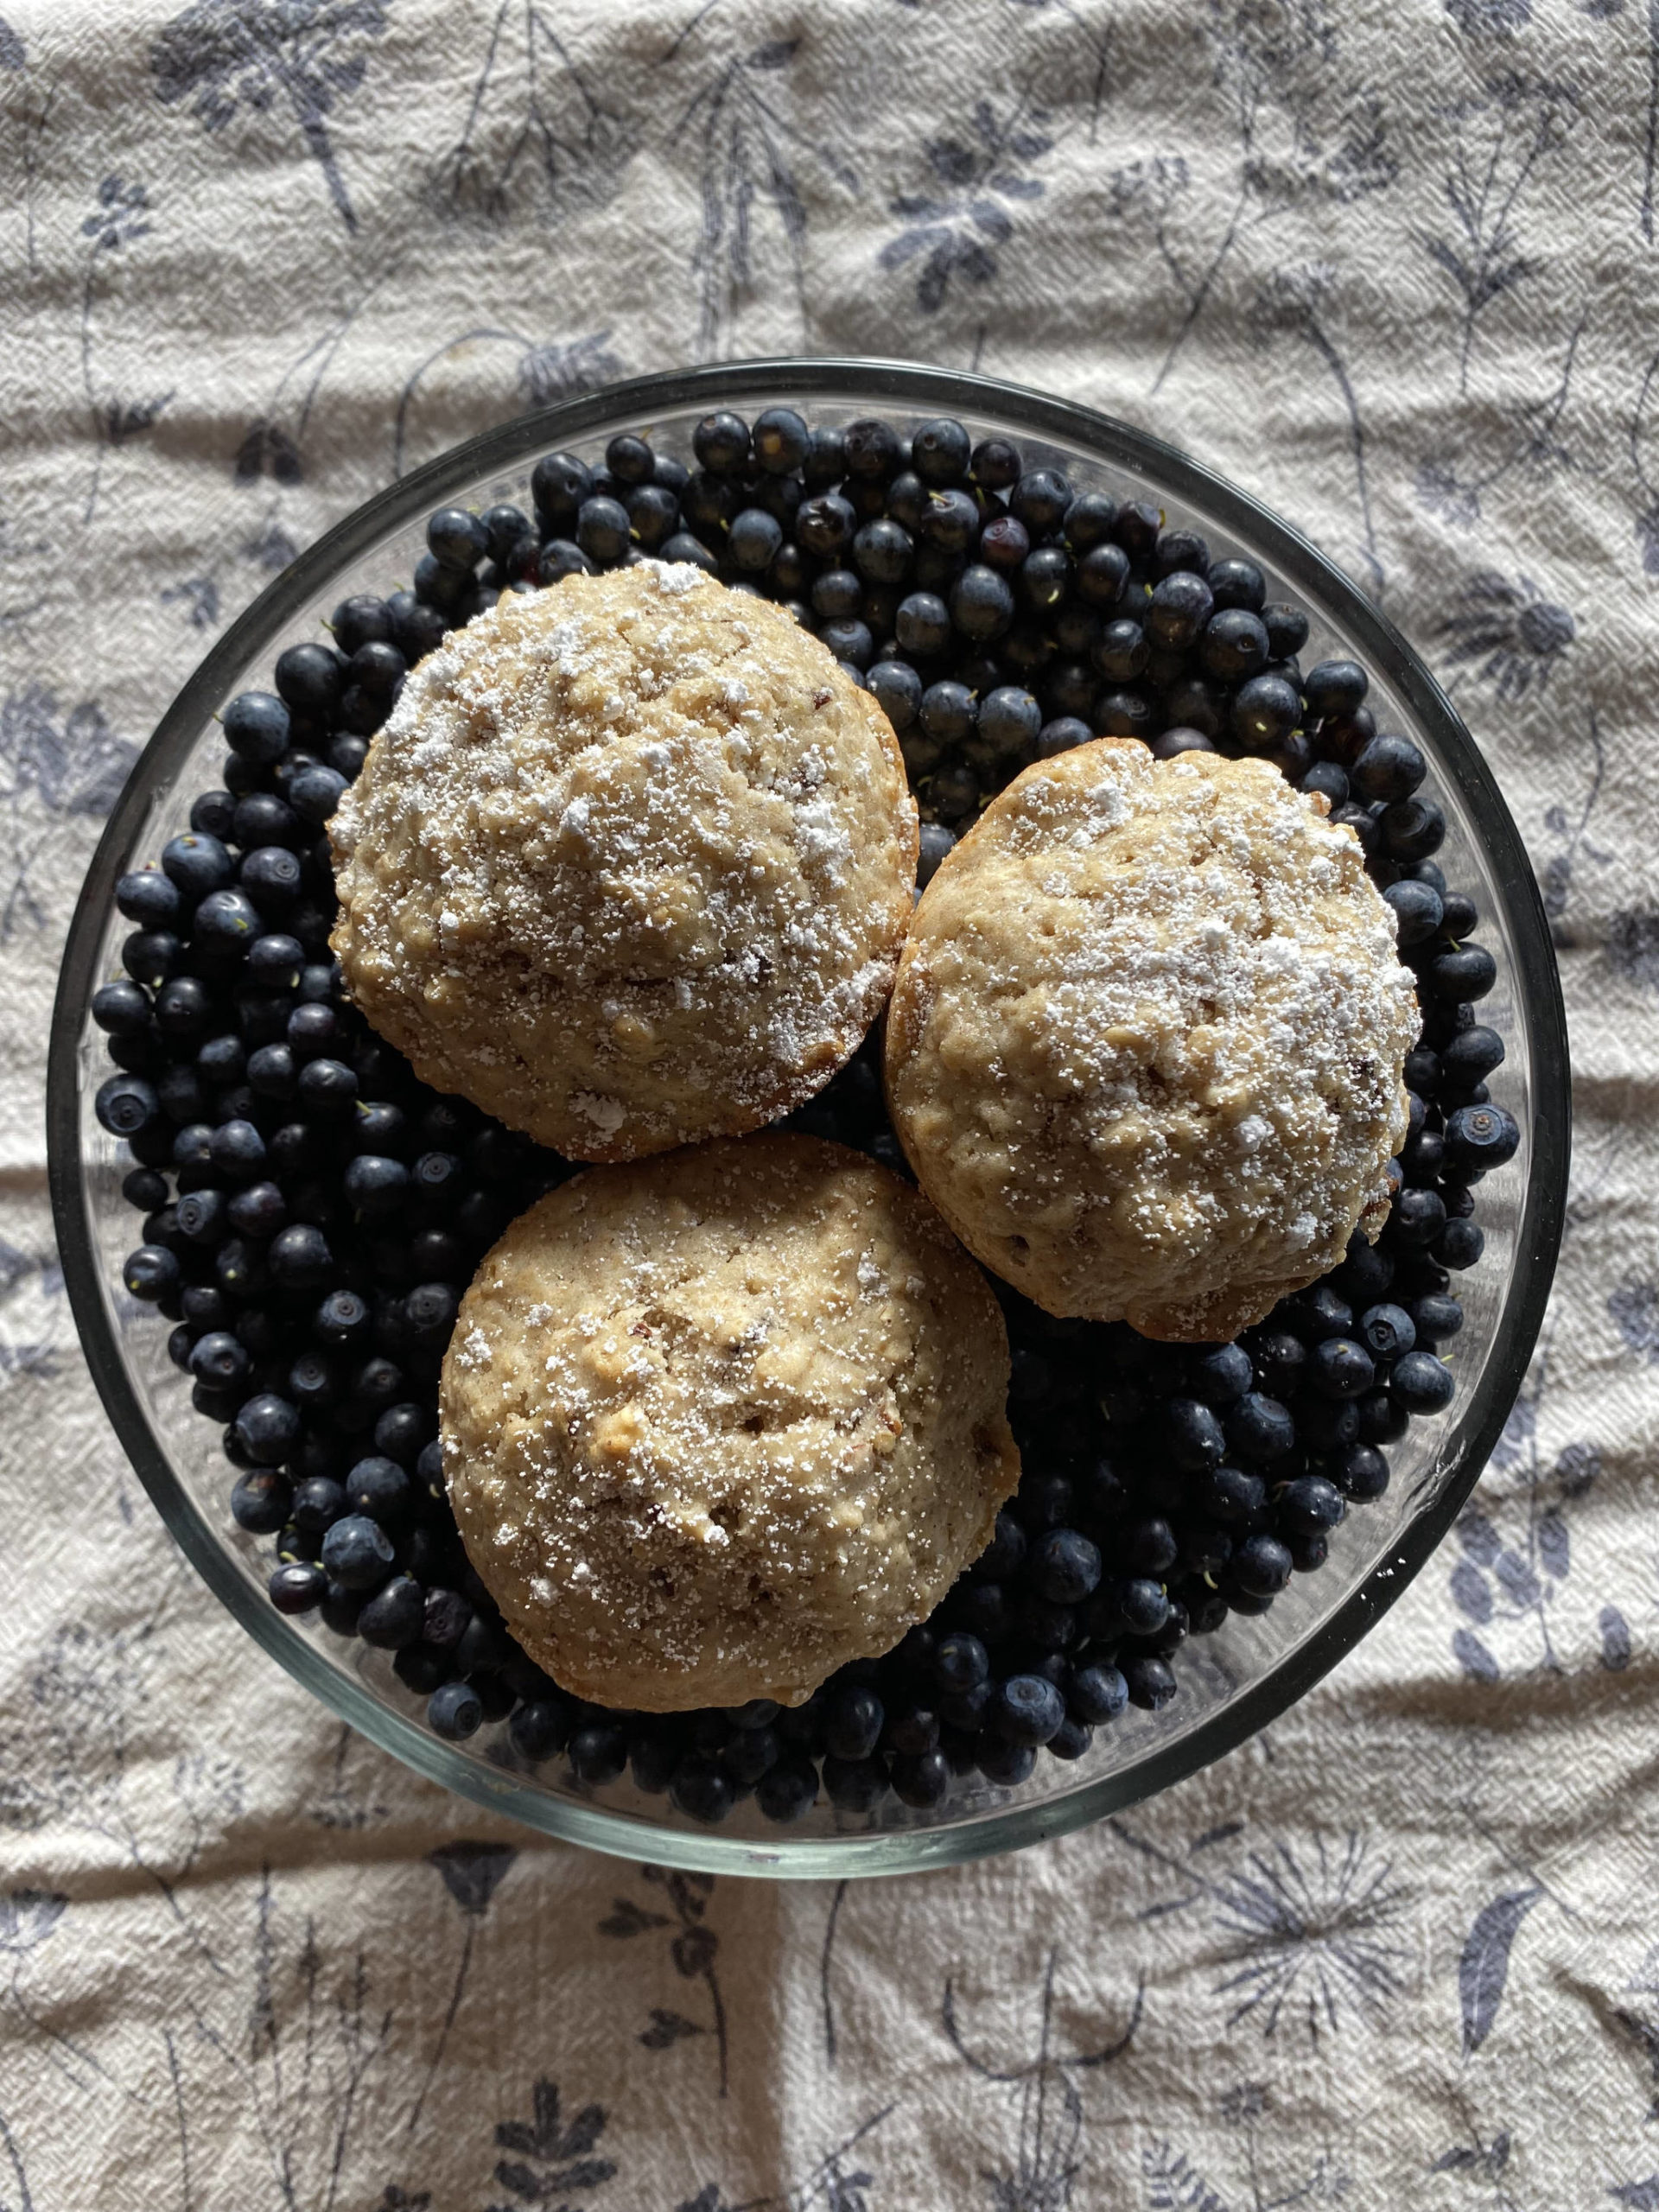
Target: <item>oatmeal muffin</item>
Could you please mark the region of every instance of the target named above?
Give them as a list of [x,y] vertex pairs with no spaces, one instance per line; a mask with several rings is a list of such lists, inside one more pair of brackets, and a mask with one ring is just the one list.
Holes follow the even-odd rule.
[[618,1161],[763,1124],[812,1096],[849,1057],[886,1001],[912,904],[918,830],[898,746],[880,709],[781,607],[731,590],[690,566],[647,563],[503,599],[417,665],[330,824],[340,912],[333,940],[353,1000],[426,1079],[574,1158]]
[[889,1011],[885,1071],[893,1123],[924,1189],[973,1253],[1052,1314],[1127,1320],[1148,1337],[1187,1341],[1225,1339],[1338,1264],[1357,1225],[1374,1240],[1387,1214],[1386,1166],[1408,1132],[1402,1060],[1419,1027],[1412,976],[1395,959],[1395,918],[1366,876],[1358,841],[1267,763],[1189,753],[1161,764],[1138,741],[1106,739],[1029,767],[1002,792],[938,870],[918,905]]
[[1010,1363],[1004,1324],[989,1286],[918,1192],[861,1154],[795,1133],[771,1132],[573,1178],[516,1221],[488,1256],[464,1300],[442,1372],[441,1408],[444,1472],[465,1548],[519,1643],[568,1691],[613,1707],[664,1712],[766,1697],[795,1705],[847,1660],[881,1654],[925,1617],[990,1539],[997,1510],[1018,1483],[1019,1459],[1004,1411]]

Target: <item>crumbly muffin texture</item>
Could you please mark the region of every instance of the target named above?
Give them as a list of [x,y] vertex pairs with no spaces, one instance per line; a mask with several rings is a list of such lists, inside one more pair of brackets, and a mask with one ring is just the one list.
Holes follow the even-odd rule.
[[1408,1128],[1402,1065],[1420,1026],[1412,976],[1396,960],[1395,917],[1366,876],[1357,839],[1266,762],[1188,753],[1162,764],[1134,741],[1103,740],[1029,767],[1001,794],[938,870],[917,909],[889,1011],[885,1069],[893,1124],[925,1192],[976,1255],[1052,1314],[1127,1320],[1147,1337],[1183,1341],[1224,1340],[1339,1263],[1357,1225],[1374,1240],[1388,1211],[1386,1168]]
[[990,1539],[997,1510],[1018,1482],[1019,1459],[1004,1411],[1010,1363],[1004,1324],[990,1287],[920,1195],[866,1155],[792,1132],[772,1132],[577,1175],[519,1217],[489,1255],[465,1298],[442,1375],[441,1415],[445,1478],[467,1553],[522,1647],[568,1691],[616,1707],[667,1712],[766,1697],[795,1705],[846,1661],[880,1654],[925,1616]]
[[763,1124],[811,1096],[850,1055],[886,1001],[912,904],[918,830],[897,742],[880,708],[781,607],[729,589],[691,566],[650,563],[503,598],[418,664],[330,824],[340,912],[332,940],[353,999],[424,1077],[575,1159],[618,1161]]

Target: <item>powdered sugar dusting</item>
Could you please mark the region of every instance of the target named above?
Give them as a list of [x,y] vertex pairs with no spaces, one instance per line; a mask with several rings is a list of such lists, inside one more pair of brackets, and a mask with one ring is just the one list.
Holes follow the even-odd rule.
[[1128,1316],[1154,1334],[1230,1334],[1232,1300],[1266,1310],[1284,1288],[1335,1265],[1358,1217],[1375,1230],[1385,1200],[1384,1166],[1403,1135],[1402,1058],[1418,1027],[1412,976],[1396,961],[1393,914],[1365,877],[1358,843],[1264,763],[1187,755],[1158,765],[1142,746],[1104,741],[1029,772],[998,799],[922,900],[895,1001],[890,1049],[901,1132],[929,1191],[975,1250],[1056,1311]]
[[342,912],[334,939],[354,998],[428,1078],[580,1157],[620,1158],[760,1123],[812,1094],[853,1049],[887,994],[910,904],[917,827],[896,747],[880,712],[784,610],[729,591],[690,564],[649,563],[504,600],[417,665],[332,824]]

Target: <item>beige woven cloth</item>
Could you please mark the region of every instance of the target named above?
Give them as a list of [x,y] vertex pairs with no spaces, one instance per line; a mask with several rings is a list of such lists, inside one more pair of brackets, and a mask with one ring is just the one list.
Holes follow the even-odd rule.
[[[1659,1794],[1653,1757],[1659,1575],[1653,1470],[1659,1407],[1659,896],[1653,718],[1659,691],[1659,270],[1655,247],[1656,29],[1635,0],[0,0],[0,1446],[5,1463],[0,1659],[0,2205],[7,2212],[484,2212],[484,2207],[694,2212],[761,2203],[849,2212],[1144,2209],[1659,2206]],[[846,1888],[673,1880],[537,1840],[423,1784],[343,1729],[259,1654],[177,1560],[97,1408],[68,1320],[46,1216],[39,1091],[54,968],[101,813],[157,713],[207,644],[294,550],[393,474],[478,428],[596,380],[703,358],[792,350],[883,353],[981,367],[1092,402],[1170,436],[1302,524],[1377,595],[1447,683],[1497,768],[1556,917],[1573,1033],[1580,1113],[1573,1209],[1546,1344],[1474,1515],[1357,1655],[1262,1738],[1121,1822],[963,1872]]]

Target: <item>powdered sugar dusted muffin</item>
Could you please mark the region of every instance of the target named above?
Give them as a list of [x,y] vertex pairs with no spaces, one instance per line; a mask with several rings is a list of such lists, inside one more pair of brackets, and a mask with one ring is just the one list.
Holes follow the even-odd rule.
[[1374,1240],[1387,1213],[1386,1168],[1408,1128],[1402,1065],[1419,1025],[1412,976],[1395,959],[1395,918],[1367,878],[1357,839],[1264,762],[1189,753],[1161,764],[1138,741],[1105,740],[1029,767],[1001,794],[938,870],[918,907],[890,1007],[885,1071],[894,1126],[925,1190],[972,1252],[1053,1314],[1128,1320],[1148,1337],[1180,1340],[1225,1339],[1340,1262],[1357,1225]]
[[996,1510],[1018,1482],[1019,1461],[1004,1411],[1010,1360],[1001,1313],[984,1279],[917,1192],[863,1154],[792,1132],[771,1132],[573,1178],[521,1217],[490,1253],[465,1298],[443,1368],[441,1402],[444,1474],[467,1551],[522,1646],[569,1691],[616,1707],[664,1712],[767,1697],[794,1705],[845,1661],[883,1652],[926,1615],[991,1536]]
[[425,1078],[577,1159],[620,1160],[760,1125],[811,1096],[849,1056],[887,998],[912,902],[918,831],[895,738],[876,703],[781,607],[728,589],[691,566],[647,563],[503,599],[417,665],[330,824],[341,912],[333,938],[352,998]]

